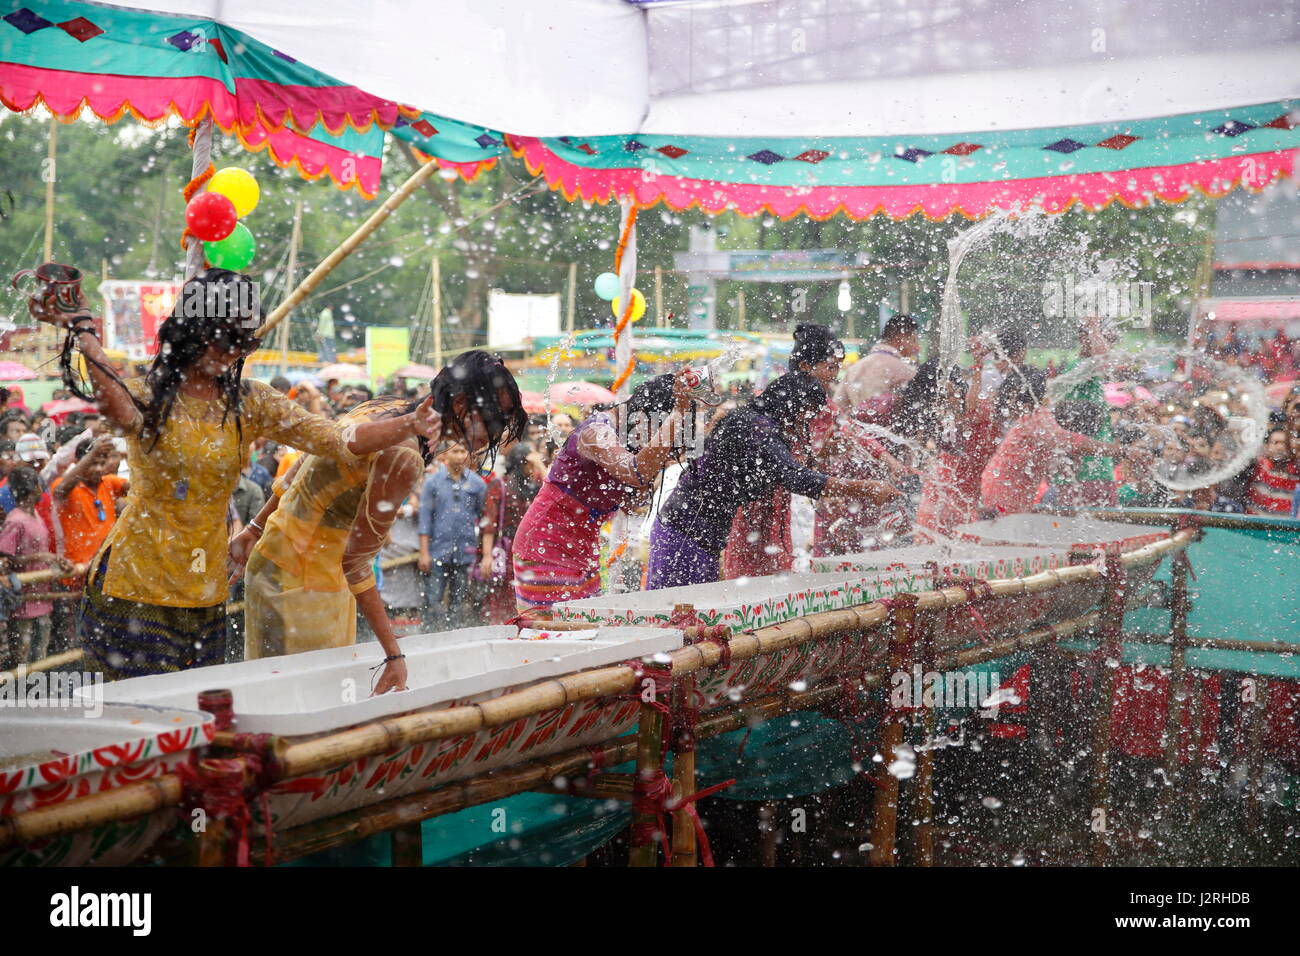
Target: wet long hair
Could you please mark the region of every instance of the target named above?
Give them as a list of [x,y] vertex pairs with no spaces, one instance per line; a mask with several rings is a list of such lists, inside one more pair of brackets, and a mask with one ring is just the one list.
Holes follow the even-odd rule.
[[[528,418],[517,382],[500,357],[478,349],[460,354],[440,371],[430,383],[433,408],[452,429],[466,449],[471,452],[467,421],[470,414],[478,411],[488,436],[488,445],[483,457],[489,468],[494,466],[499,448],[504,444],[523,439],[528,425]],[[467,409],[463,418],[454,411],[454,400],[463,394],[467,400]],[[430,460],[433,451],[426,440],[420,438],[421,450],[426,460]],[[500,390],[506,391],[512,407],[507,410],[501,406]],[[418,400],[407,405],[402,411],[414,411],[422,401]]]
[[889,429],[899,435],[914,440],[934,439],[941,443],[947,423],[943,410],[946,385],[950,383],[959,386],[964,385],[961,370],[953,365],[944,376],[939,359],[931,359],[921,364],[916,373],[903,389],[891,410]]
[[761,393],[727,414],[717,423],[705,447],[732,467],[742,467],[751,449],[757,417],[767,416],[778,428],[787,441],[807,443],[812,420],[827,403],[827,395],[821,384],[802,372],[789,372],[771,381]]
[[[167,423],[185,375],[212,344],[237,352],[238,358],[216,381],[223,399],[222,426],[232,415],[242,439],[241,400],[245,388],[242,382],[244,359],[259,343],[255,333],[263,320],[255,282],[233,270],[207,269],[184,283],[171,314],[158,329],[158,352],[145,376],[149,394],[143,399],[130,396],[143,417],[141,437],[151,452]],[[59,360],[65,387],[83,400],[94,401],[93,394],[84,390],[72,369],[71,354],[74,338],[70,333]],[[114,370],[96,363],[99,368],[121,383]]]
[[794,346],[791,353],[789,366],[791,371],[805,371],[834,357],[842,360],[846,352],[843,343],[828,327],[814,323],[800,323],[794,330]]

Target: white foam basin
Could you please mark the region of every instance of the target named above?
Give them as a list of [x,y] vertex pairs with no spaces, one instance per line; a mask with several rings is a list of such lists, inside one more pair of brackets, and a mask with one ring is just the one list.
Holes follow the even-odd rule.
[[556,613],[564,619],[595,622],[646,623],[666,623],[677,605],[690,604],[705,624],[724,624],[734,627],[758,627],[807,614],[866,603],[903,591],[923,590],[933,578],[921,568],[884,571],[833,573],[785,573],[649,591],[610,594],[556,605]]
[[811,558],[814,571],[826,573],[857,571],[885,571],[895,567],[922,568],[932,561],[945,575],[967,575],[979,578],[1000,578],[1034,573],[1068,564],[1068,549],[1037,547],[986,546],[964,541],[957,541],[947,545],[923,545]]
[[961,538],[983,545],[1026,545],[1063,548],[1079,551],[1089,551],[1113,549],[1128,551],[1169,536],[1167,529],[1079,517],[1069,517],[1044,514],[1017,514],[963,525],[955,529]]
[[401,638],[408,669],[408,691],[371,696],[370,687],[378,672],[370,669],[382,660],[382,648],[372,643],[135,678],[103,685],[105,700],[195,708],[198,693],[212,689],[230,689],[239,731],[293,736],[324,733],[376,719],[501,690],[588,668],[665,652],[683,646],[682,631],[662,628],[598,628],[576,632],[525,630],[500,625]]

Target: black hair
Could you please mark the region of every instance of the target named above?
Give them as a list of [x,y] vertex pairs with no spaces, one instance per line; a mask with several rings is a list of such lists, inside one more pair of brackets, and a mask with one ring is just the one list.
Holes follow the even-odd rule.
[[[712,455],[724,462],[733,462],[732,467],[741,467],[753,439],[756,417],[765,416],[772,420],[787,442],[807,442],[810,422],[817,412],[826,406],[827,394],[822,385],[810,376],[799,372],[789,372],[770,381],[759,394],[722,417],[709,436],[707,447]],[[692,469],[699,464],[697,459],[691,462]]]
[[881,339],[885,340],[902,336],[917,334],[919,330],[919,324],[913,316],[906,314],[895,314],[888,319],[881,333]]
[[75,461],[81,461],[94,445],[95,440],[95,436],[87,436],[87,437],[77,444],[74,450]]
[[288,378],[281,375],[277,375],[271,379],[269,383],[271,387],[282,393],[287,393],[292,388],[292,384]]
[[844,345],[828,327],[813,323],[800,323],[794,330],[794,346],[791,353],[789,366],[791,371],[805,371],[833,357],[843,359],[845,352]]
[[1028,343],[1026,334],[1020,329],[1012,327],[1007,327],[996,331],[994,335],[1004,358],[1009,356],[1026,351]]
[[38,500],[42,491],[38,474],[34,469],[23,464],[9,473],[8,485],[16,503],[21,503],[28,500]]
[[1105,412],[1101,406],[1093,402],[1082,400],[1063,400],[1054,407],[1054,416],[1061,427],[1068,430],[1089,436],[1096,435],[1101,429]]
[[634,453],[642,447],[644,441],[649,439],[663,419],[674,407],[674,376],[670,373],[665,373],[639,384],[625,403],[624,418],[626,436],[625,443],[627,448]]
[[[245,355],[255,349],[262,315],[255,282],[232,270],[209,268],[183,284],[170,316],[158,328],[158,352],[144,376],[149,391],[145,400],[130,396],[143,418],[140,436],[151,452],[168,420],[185,373],[203,356],[211,344],[237,352],[239,357],[216,381],[223,398],[222,426],[232,414],[242,441],[241,398],[245,387],[241,381]],[[89,402],[94,396],[83,390],[72,370],[71,355],[75,337],[70,330],[60,358],[64,384],[75,395]],[[113,369],[97,364],[100,370],[122,383]]]
[[904,386],[891,411],[889,429],[901,436],[912,439],[939,438],[943,429],[940,413],[942,398],[940,386],[943,379],[955,383],[961,382],[961,370],[955,366],[950,368],[946,377],[941,374],[940,360],[936,358],[928,360],[920,365],[915,376]]
[[1043,402],[1046,392],[1046,375],[1042,370],[1034,368],[1012,369],[999,387],[995,399],[995,410],[999,417],[1005,420],[1031,410]]
[[[497,451],[502,444],[522,438],[528,425],[528,418],[517,382],[500,357],[478,350],[471,350],[458,356],[440,371],[430,384],[433,408],[452,428],[466,448],[471,451],[465,419],[458,416],[453,407],[454,399],[463,395],[468,401],[465,417],[475,412],[479,413],[488,435],[488,445],[483,459],[495,463]],[[507,392],[512,407],[508,410],[501,407],[499,393],[503,389]],[[428,461],[434,450],[421,447]],[[421,402],[415,401],[407,406],[410,411],[416,408]]]

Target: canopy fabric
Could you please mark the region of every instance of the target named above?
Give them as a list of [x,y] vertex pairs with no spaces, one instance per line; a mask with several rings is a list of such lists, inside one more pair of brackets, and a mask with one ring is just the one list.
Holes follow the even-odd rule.
[[1144,0],[1060,0],[1037,4],[1014,0],[671,0],[444,0],[436,5],[407,0],[314,0],[309,13],[258,0],[141,0],[149,10],[63,0],[0,0],[0,99],[13,110],[44,102],[66,119],[86,104],[107,119],[129,110],[149,122],[174,114],[191,125],[207,111],[251,149],[267,149],[274,160],[371,195],[377,187],[385,129],[471,176],[495,161],[507,145],[568,198],[601,201],[630,196],[639,204],[782,216],[979,216],[1032,203],[1051,210],[1182,200],[1195,191],[1218,196],[1239,185],[1257,189],[1294,169],[1300,84],[1300,27],[1287,0]]
[[0,18],[0,102],[13,111],[26,111],[40,104],[69,123],[87,108],[103,121],[114,122],[127,114],[146,124],[159,124],[174,116],[191,127],[209,113],[218,127],[236,137],[247,150],[264,151],[278,166],[295,168],[308,180],[328,175],[339,188],[355,188],[368,199],[378,193],[386,129],[469,178],[493,164],[502,147],[502,138],[481,128],[433,117],[341,82],[239,30],[192,15],[173,15],[63,0],[26,0],[26,4],[0,1],[0,8],[9,7]]

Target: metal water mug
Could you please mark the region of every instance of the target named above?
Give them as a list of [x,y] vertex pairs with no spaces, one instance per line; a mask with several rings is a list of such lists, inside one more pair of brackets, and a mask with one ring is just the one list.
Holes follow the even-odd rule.
[[716,406],[722,403],[722,396],[718,394],[714,384],[714,378],[712,366],[687,367],[682,370],[682,375],[692,400],[707,406]]
[[[76,312],[83,308],[80,286],[83,276],[82,272],[74,267],[49,261],[34,269],[22,270],[14,275],[11,281],[12,287],[35,304],[52,298],[55,306],[60,312],[71,313]],[[39,285],[23,285],[24,280],[31,280]]]

